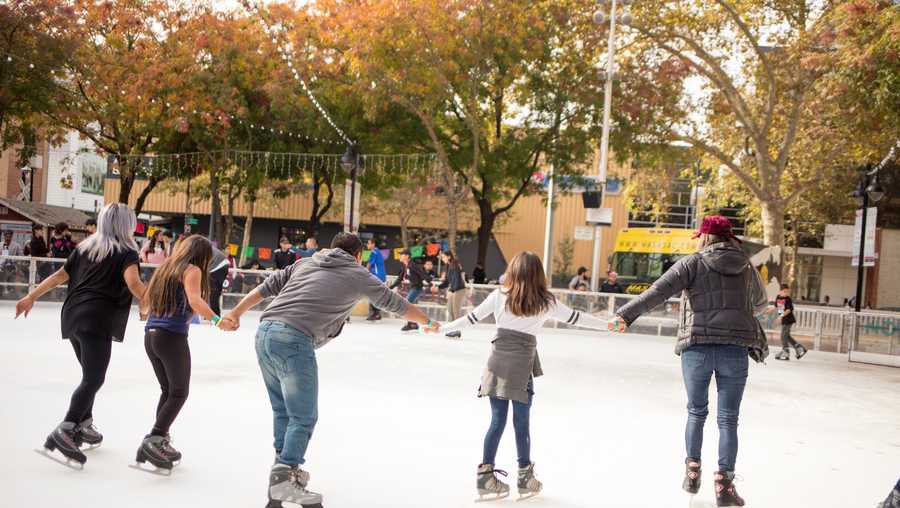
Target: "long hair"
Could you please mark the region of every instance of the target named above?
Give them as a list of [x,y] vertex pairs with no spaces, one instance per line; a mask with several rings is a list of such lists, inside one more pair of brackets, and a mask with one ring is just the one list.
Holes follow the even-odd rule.
[[697,250],[699,251],[717,243],[727,243],[732,245],[736,245],[735,241],[728,237],[712,234],[704,233],[699,236],[698,246]]
[[447,264],[449,269],[454,269],[459,270],[461,267],[459,262],[456,258],[452,251],[447,251],[441,253],[448,258]]
[[137,222],[135,214],[128,206],[118,203],[110,203],[104,207],[98,215],[96,232],[91,235],[80,243],[77,248],[80,252],[94,262],[99,262],[115,252],[129,249],[137,251],[138,247],[133,237]]
[[534,253],[526,251],[516,255],[509,264],[505,272],[504,289],[507,297],[506,310],[514,315],[526,317],[542,314],[556,301],[552,293],[548,290],[546,278],[540,258]]
[[157,243],[157,239],[161,236],[162,232],[161,230],[156,230],[149,240],[149,252],[151,253],[155,253],[156,243]]
[[163,262],[155,271],[150,281],[148,289],[148,298],[151,312],[157,316],[171,316],[178,312],[177,291],[183,280],[184,273],[190,265],[196,266],[202,271],[201,282],[201,295],[204,300],[208,298],[210,290],[207,274],[213,255],[211,243],[204,237],[197,235],[192,235],[179,242],[172,255]]

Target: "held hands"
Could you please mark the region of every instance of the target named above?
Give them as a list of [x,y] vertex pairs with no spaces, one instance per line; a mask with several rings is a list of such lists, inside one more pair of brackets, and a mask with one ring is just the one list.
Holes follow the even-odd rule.
[[429,323],[425,325],[424,332],[427,333],[438,333],[441,327],[440,323],[436,321],[430,320],[429,319]]
[[34,304],[34,300],[29,296],[25,296],[17,302],[15,307],[16,311],[15,318],[17,318],[23,314],[26,319]]
[[432,286],[431,289],[431,293],[435,295],[438,294],[439,290],[437,286]]
[[608,331],[616,333],[620,333],[625,332],[628,326],[623,318],[619,316],[616,316],[608,321]]
[[219,328],[225,331],[236,331],[240,326],[240,317],[232,313],[230,313],[221,318],[221,319],[218,323]]

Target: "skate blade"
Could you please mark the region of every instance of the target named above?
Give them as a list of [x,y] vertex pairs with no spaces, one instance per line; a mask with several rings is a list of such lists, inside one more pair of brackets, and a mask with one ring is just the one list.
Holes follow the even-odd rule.
[[36,453],[45,457],[46,458],[64,466],[77,471],[81,471],[84,469],[84,465],[72,459],[66,457],[65,460],[59,458],[52,454],[49,450],[45,449],[33,449]]
[[81,449],[82,452],[91,451],[101,447],[100,443],[92,445],[88,445],[82,448]]
[[474,502],[478,503],[498,501],[509,497],[509,492],[501,494],[480,494],[478,499],[475,499]]
[[521,501],[525,501],[532,498],[536,497],[541,493],[539,492],[529,492],[531,493],[524,494],[520,494],[518,498],[516,500],[517,502]]
[[168,477],[172,475],[172,469],[160,468],[155,466],[152,470],[146,467],[142,467],[141,465],[137,464],[129,464],[129,468],[135,469],[149,474],[153,474],[159,476]]

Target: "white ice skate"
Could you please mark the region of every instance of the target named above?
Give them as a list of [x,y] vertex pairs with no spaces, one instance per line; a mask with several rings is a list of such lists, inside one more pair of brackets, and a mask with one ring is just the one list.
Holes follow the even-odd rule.
[[529,499],[538,495],[542,489],[542,483],[535,478],[534,469],[534,463],[533,463],[524,468],[519,468],[518,473],[518,482],[517,482],[519,497],[516,501],[521,501]]
[[498,479],[495,474],[507,476],[505,471],[494,468],[493,464],[482,464],[478,466],[476,485],[479,496],[474,502],[488,502],[503,499],[509,496],[509,486]]
[[306,487],[309,477],[308,473],[299,468],[299,466],[276,463],[272,468],[270,474],[270,483],[268,491],[269,502],[266,508],[282,508],[284,503],[298,505],[304,508],[322,508],[322,495],[308,490]]

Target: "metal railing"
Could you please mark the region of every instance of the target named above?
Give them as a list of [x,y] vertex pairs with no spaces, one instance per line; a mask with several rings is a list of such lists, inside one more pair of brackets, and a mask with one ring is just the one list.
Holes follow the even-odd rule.
[[[844,353],[852,351],[900,357],[900,313],[873,311],[867,311],[856,314],[851,309],[797,305],[795,311],[797,322],[792,329],[792,336],[810,349]],[[22,297],[45,278],[64,265],[64,259],[15,256],[0,257],[0,300],[15,300]],[[637,296],[622,294],[611,294],[551,289],[558,299],[573,308],[600,317],[607,317]],[[682,298],[674,298],[645,315],[629,328],[629,332],[676,337]],[[268,270],[231,269],[223,293],[222,308],[229,309],[260,284],[273,272]],[[449,320],[444,291],[435,295],[425,290],[418,303],[432,319],[443,321]],[[479,304],[498,286],[469,284],[464,310],[469,311]],[[773,313],[763,315],[760,320],[772,346],[780,345],[780,326]],[[65,287],[61,286],[43,297],[44,301],[64,301]],[[141,264],[141,271],[143,279],[148,281],[157,265]],[[570,328],[567,324],[550,321],[547,326],[559,328]],[[394,278],[389,276],[388,283],[392,283]]]

